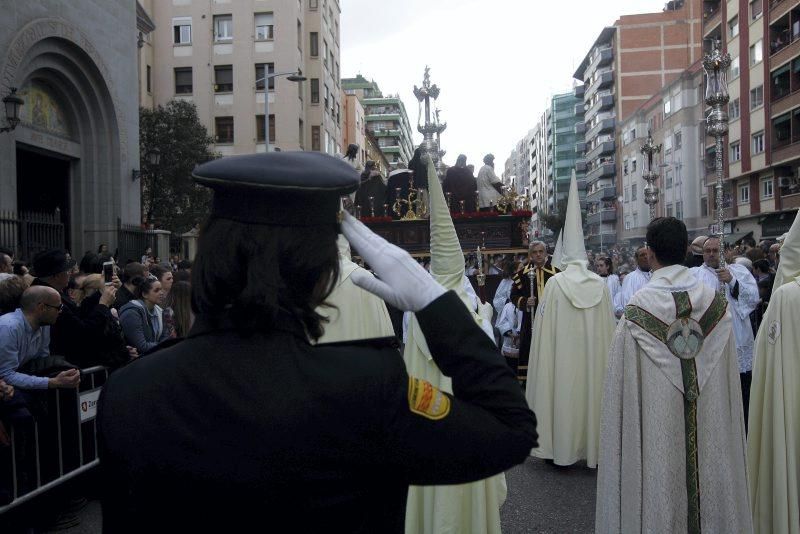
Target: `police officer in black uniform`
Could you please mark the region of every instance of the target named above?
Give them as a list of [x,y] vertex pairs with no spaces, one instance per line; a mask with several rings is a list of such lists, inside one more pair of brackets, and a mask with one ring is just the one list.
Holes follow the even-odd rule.
[[[184,341],[139,359],[110,376],[100,399],[99,420],[104,532],[403,532],[408,484],[456,484],[486,478],[523,461],[537,444],[536,423],[511,370],[453,292],[446,292],[407,253],[383,240],[350,216],[338,214],[339,198],[357,188],[360,177],[346,162],[315,152],[285,152],[221,158],[196,168],[195,180],[214,189],[213,211],[202,232],[192,275],[195,326]],[[314,311],[330,292],[338,274],[337,233],[340,229],[380,278],[354,276],[354,282],[401,309],[415,312],[437,365],[453,379],[453,397],[409,375],[391,338],[334,345],[312,345],[325,326]]]

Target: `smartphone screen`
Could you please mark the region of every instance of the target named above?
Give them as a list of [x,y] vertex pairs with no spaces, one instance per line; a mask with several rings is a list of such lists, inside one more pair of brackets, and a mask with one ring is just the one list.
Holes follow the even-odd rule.
[[103,264],[103,268],[104,284],[111,284],[114,272],[113,268],[114,268],[113,262],[106,262]]

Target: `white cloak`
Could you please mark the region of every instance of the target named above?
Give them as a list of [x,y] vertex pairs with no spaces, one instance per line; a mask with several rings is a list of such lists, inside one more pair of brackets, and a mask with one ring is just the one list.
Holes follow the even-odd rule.
[[379,297],[355,285],[351,279],[352,272],[363,269],[350,260],[349,245],[341,235],[339,239],[340,273],[336,286],[325,302],[334,306],[319,306],[316,311],[330,320],[323,324],[324,334],[317,342],[318,344],[342,342],[394,336],[395,334],[386,305]]
[[756,353],[750,399],[748,444],[747,454],[751,485],[750,501],[756,533],[800,534],[800,276],[776,289],[773,294],[755,342]]
[[618,299],[618,296],[621,291],[621,286],[618,275],[614,274],[610,274],[603,278],[608,288],[612,304],[615,306],[614,310],[616,313],[616,303]]
[[[495,326],[502,336],[503,340],[501,351],[504,356],[519,357],[519,341],[520,331],[522,324],[523,313],[512,302],[507,302],[498,317]],[[513,337],[517,337],[517,342],[515,345]],[[511,333],[506,335],[507,331]]]
[[[683,383],[680,361],[663,343],[624,316],[619,322],[610,353],[602,404],[601,440],[596,505],[596,533],[686,532],[688,511]],[[697,435],[701,526],[704,533],[750,533],[752,528],[748,497],[743,413],[734,338],[728,311],[707,335],[696,359],[699,393],[697,404]],[[687,291],[693,307],[691,317],[697,321],[714,301],[715,291],[697,282],[684,266],[675,265],[657,270],[649,284],[632,298],[631,303],[649,312],[668,325],[675,321],[676,313],[672,292]]]
[[530,351],[526,396],[529,405],[536,415],[539,446],[530,453],[539,458],[552,459],[557,465],[570,465],[584,458],[592,469],[597,465],[600,431],[600,408],[608,354],[615,328],[615,319],[609,292],[604,279],[571,262],[563,272],[557,274],[548,280],[534,321],[534,331]]
[[618,315],[621,314],[625,307],[636,293],[650,281],[652,273],[643,271],[638,268],[625,276],[620,290],[615,301],[615,311]]
[[[439,486],[410,486],[406,508],[405,533],[410,534],[458,534],[462,533],[479,534],[501,534],[499,510],[506,498],[507,490],[504,472],[486,479],[466,484]],[[490,339],[494,340],[491,319],[493,308],[490,303],[481,304],[464,275],[463,254],[434,166],[428,161],[428,175],[430,198],[431,252],[430,274],[446,289],[455,291],[465,306]],[[441,372],[433,360],[424,335],[415,315],[411,314],[408,323],[407,342],[404,348],[403,356],[409,376],[426,380],[441,391],[452,394],[452,380]]]
[[[757,284],[753,276],[743,265],[735,264],[726,265],[733,277],[732,281],[726,285],[726,295],[733,321],[733,329],[735,335],[739,372],[744,373],[752,370],[753,364],[753,346],[754,338],[749,317],[750,313],[755,309],[760,300]],[[697,279],[713,290],[718,290],[719,282],[715,270],[705,265],[694,267],[689,270]],[[738,298],[733,298],[730,291],[737,281],[739,285]]]

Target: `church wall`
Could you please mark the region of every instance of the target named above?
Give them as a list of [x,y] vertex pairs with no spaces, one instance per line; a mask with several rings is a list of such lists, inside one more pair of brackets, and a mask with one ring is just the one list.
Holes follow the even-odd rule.
[[[35,2],[2,2],[3,15],[0,19],[0,98],[8,94],[11,87],[23,88],[35,79],[51,89],[70,125],[72,135],[67,136],[40,125],[22,124],[13,132],[0,134],[0,210],[17,210],[16,148],[22,143],[71,160],[71,248],[78,254],[103,242],[115,245],[117,217],[127,223],[138,224],[140,219],[140,183],[132,180],[132,171],[139,168],[138,141],[138,89],[136,30],[136,3],[125,0],[44,0]],[[26,112],[32,113],[34,103],[26,102]],[[47,177],[33,177],[45,187]]]

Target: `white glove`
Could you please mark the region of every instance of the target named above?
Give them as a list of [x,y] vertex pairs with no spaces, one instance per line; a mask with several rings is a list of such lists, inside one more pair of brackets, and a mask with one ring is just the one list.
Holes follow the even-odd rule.
[[378,275],[380,280],[366,272],[355,270],[350,277],[354,284],[376,295],[385,301],[403,311],[417,312],[423,309],[434,300],[446,292],[445,288],[433,279],[428,272],[405,251],[383,239],[345,211],[342,227],[343,233],[351,245]]

